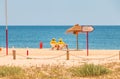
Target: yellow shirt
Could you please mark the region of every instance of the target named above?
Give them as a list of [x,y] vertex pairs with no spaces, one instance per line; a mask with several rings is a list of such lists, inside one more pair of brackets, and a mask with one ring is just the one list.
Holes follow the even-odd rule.
[[52,41],[51,39],[50,44],[56,44],[58,42],[54,41]]
[[58,44],[66,44],[62,41],[59,41]]

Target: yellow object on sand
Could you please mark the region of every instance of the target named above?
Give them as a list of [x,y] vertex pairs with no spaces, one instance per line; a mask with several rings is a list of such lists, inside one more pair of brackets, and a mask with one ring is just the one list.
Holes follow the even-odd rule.
[[50,40],[50,44],[56,44],[57,43],[55,38],[52,38],[51,42]]
[[59,48],[59,49],[63,49],[66,45],[63,41],[61,37],[58,42]]
[[50,44],[52,48],[52,49],[56,48],[58,44],[57,43],[55,38],[52,38],[51,42],[50,40]]
[[65,44],[62,39],[61,37],[58,42],[58,44]]
[[58,49],[56,50],[63,49],[66,45],[63,41],[61,37],[57,43],[55,38],[52,38],[51,42],[50,40],[50,44],[53,50],[54,49]]

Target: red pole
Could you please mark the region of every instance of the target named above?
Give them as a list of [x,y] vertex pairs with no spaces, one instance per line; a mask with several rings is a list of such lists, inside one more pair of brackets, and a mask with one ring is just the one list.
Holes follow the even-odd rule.
[[86,32],[86,43],[87,53],[87,57],[89,55],[89,51],[88,40],[88,32]]
[[8,55],[8,26],[7,17],[8,19],[7,10],[7,0],[5,0],[5,11],[6,23],[6,55]]
[[8,29],[6,29],[6,55],[8,55]]

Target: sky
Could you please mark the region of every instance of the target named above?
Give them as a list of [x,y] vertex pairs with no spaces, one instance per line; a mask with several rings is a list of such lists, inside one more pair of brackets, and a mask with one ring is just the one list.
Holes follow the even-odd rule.
[[[72,25],[76,24],[85,25],[120,25],[120,0],[8,0],[8,25]],[[5,25],[5,0],[0,0],[0,25]]]

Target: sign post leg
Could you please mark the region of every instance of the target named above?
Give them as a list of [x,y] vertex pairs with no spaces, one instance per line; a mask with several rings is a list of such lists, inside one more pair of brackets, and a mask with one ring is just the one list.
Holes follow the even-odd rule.
[[89,51],[88,40],[88,32],[86,32],[86,43],[87,53],[87,57],[89,55]]
[[8,29],[6,29],[6,55],[8,55]]

